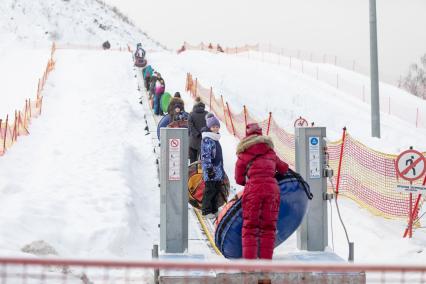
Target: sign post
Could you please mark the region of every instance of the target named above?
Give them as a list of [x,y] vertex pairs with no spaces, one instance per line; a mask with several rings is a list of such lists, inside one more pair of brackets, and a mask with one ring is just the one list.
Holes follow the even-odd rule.
[[301,225],[297,231],[297,247],[302,250],[315,251],[324,251],[328,244],[328,227],[327,200],[324,198],[327,192],[327,179],[324,175],[325,163],[325,150],[326,143],[324,139],[326,136],[326,127],[295,127],[296,142],[295,146],[296,170],[308,183],[313,194],[313,198],[309,203],[309,209]]
[[[395,162],[395,166],[397,177],[409,182],[410,185],[398,183],[396,190],[399,192],[406,193],[410,193],[409,200],[409,208],[408,225],[403,236],[411,238],[412,236],[412,229],[414,221],[417,216],[418,207],[422,192],[426,192],[426,176],[424,179],[422,185],[413,185],[413,182],[420,179],[425,175],[426,171],[426,159],[423,154],[415,150],[414,151],[411,146],[410,149],[403,152],[398,156]],[[413,208],[413,194],[417,194],[417,199]]]
[[188,247],[188,195],[187,191],[188,171],[188,128],[160,128],[161,149],[160,164],[160,195],[161,199],[160,210],[160,249],[166,253],[184,253]]

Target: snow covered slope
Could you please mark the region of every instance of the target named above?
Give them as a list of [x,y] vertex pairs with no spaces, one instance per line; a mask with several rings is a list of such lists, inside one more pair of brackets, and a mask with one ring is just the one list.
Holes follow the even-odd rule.
[[43,240],[52,246],[60,256],[75,257],[149,257],[153,239],[158,238],[159,200],[155,166],[149,139],[144,133],[143,114],[138,103],[137,85],[132,68],[131,56],[128,52],[58,51],[56,70],[51,74],[44,92],[43,114],[30,125],[30,136],[22,137],[0,160],[0,191],[2,197],[0,201],[0,253],[16,255],[26,245],[38,240]]
[[23,42],[37,45],[41,45],[53,42],[91,45],[100,46],[105,41],[110,41],[112,47],[120,46],[124,46],[128,43],[133,45],[137,42],[141,42],[146,43],[146,48],[157,48],[157,43],[152,42],[146,34],[132,24],[127,17],[121,14],[117,9],[104,5],[102,0],[45,0],[41,1],[27,0],[2,0],[0,3],[0,15],[0,49],[3,41],[3,43],[13,40],[17,40],[21,45]]
[[[56,53],[57,66],[50,76],[44,94],[43,114],[30,125],[30,136],[22,137],[0,160],[0,254],[5,255],[20,255],[26,245],[42,240],[51,245],[60,257],[102,257],[149,258],[152,242],[158,238],[159,196],[150,139],[144,135],[143,111],[139,103],[130,53],[75,50],[61,50]],[[190,111],[192,101],[184,91],[185,76],[188,71],[200,78],[200,84],[212,87],[236,108],[246,104],[252,112],[261,117],[271,110],[281,125],[289,129],[295,116],[303,115],[321,125],[327,126],[330,139],[338,139],[342,127],[346,125],[354,136],[382,151],[394,151],[412,145],[424,151],[425,134],[392,116],[383,116],[383,139],[369,139],[369,106],[307,76],[278,65],[251,61],[238,57],[197,52],[188,52],[178,55],[167,52],[148,53],[148,61],[164,76],[168,92],[181,91]],[[1,19],[0,40],[1,79],[8,80],[8,91],[1,93],[0,118],[13,107],[21,108],[27,92],[34,96],[38,76],[42,73],[51,40],[55,38],[60,42],[99,45],[105,40],[112,42],[113,46],[141,40],[147,46],[157,47],[137,29],[121,21],[118,16],[95,1],[81,0],[61,1],[2,0],[0,4]],[[411,261],[421,263],[426,259],[424,231],[416,232],[413,239],[400,241],[404,223],[375,218],[352,202],[341,198],[342,212],[352,240],[356,243],[356,261]],[[232,180],[237,140],[223,128],[223,144],[226,170]],[[333,212],[335,251],[345,259],[347,251],[342,230],[337,228],[337,212]],[[294,236],[277,252],[296,251]],[[28,50],[32,46],[37,46],[37,50]]]
[[[422,128],[416,128],[415,124],[403,120],[396,116],[385,113],[381,114],[382,139],[371,138],[370,104],[363,101],[312,77],[290,69],[286,66],[251,60],[233,55],[215,54],[199,51],[189,51],[177,55],[165,55],[171,63],[178,65],[187,72],[191,72],[193,76],[198,78],[201,85],[208,88],[212,85],[215,95],[223,95],[225,100],[229,102],[231,108],[237,112],[242,111],[243,105],[247,106],[249,111],[261,119],[265,119],[271,110],[276,121],[289,132],[293,132],[293,124],[295,119],[301,116],[315,122],[315,126],[327,126],[327,137],[333,141],[340,139],[343,126],[347,127],[350,134],[360,141],[379,151],[391,153],[397,153],[411,146],[425,152],[426,131]],[[426,116],[426,102],[394,87],[387,86],[392,95],[396,102],[393,108],[399,108],[403,110],[409,106],[418,106],[425,110]],[[346,81],[363,82],[366,78],[346,70],[345,75]]]

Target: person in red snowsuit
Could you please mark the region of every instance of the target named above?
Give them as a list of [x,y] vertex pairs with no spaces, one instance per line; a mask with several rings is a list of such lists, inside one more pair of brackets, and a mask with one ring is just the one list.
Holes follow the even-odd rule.
[[242,242],[243,258],[250,259],[272,259],[275,239],[276,225],[280,202],[280,193],[277,181],[275,177],[276,171],[284,175],[288,170],[288,164],[280,160],[275,152],[272,140],[266,136],[262,136],[262,130],[257,123],[247,124],[246,131],[246,137],[241,140],[237,147],[237,152],[238,158],[235,168],[235,179],[237,184],[245,186],[242,198],[243,221],[242,238]]

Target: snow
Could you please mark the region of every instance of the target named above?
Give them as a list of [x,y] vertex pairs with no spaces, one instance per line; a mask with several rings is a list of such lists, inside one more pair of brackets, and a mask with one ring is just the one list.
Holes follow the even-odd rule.
[[[314,121],[316,126],[327,126],[327,138],[332,141],[340,139],[342,134],[342,128],[346,126],[350,134],[363,143],[381,152],[398,153],[412,146],[416,149],[425,151],[425,147],[422,141],[426,141],[426,131],[422,128],[416,128],[414,123],[410,123],[397,117],[382,112],[381,116],[382,130],[382,139],[371,138],[370,106],[361,100],[312,77],[295,70],[290,69],[285,65],[273,64],[236,56],[223,54],[212,54],[200,51],[187,51],[178,56],[169,54],[167,60],[175,63],[198,79],[200,84],[205,87],[212,86],[214,94],[223,95],[225,100],[229,102],[230,107],[237,112],[242,110],[243,105],[247,106],[249,112],[261,119],[266,119],[270,110],[278,124],[289,132],[294,132],[293,127],[294,120],[300,116],[307,118],[310,122]],[[389,85],[381,84],[392,91],[392,96],[398,99],[396,105],[400,108],[415,106],[421,106],[426,115],[426,102],[408,94]],[[364,76],[347,71],[342,71],[345,80],[365,85]],[[386,90],[383,95],[387,95]]]
[[24,245],[42,239],[55,248],[59,255],[65,257],[125,257],[149,258],[153,240],[157,238],[159,213],[158,209],[159,199],[154,159],[149,139],[144,133],[143,114],[140,109],[131,58],[128,52],[58,51],[56,70],[51,74],[44,92],[43,114],[30,125],[30,136],[21,138],[0,160],[1,173],[0,184],[2,195],[0,214],[1,225],[0,253],[5,254],[18,253]]
[[[38,81],[41,78],[47,63],[50,56],[50,52],[47,48],[30,50],[16,46],[12,47],[6,47],[0,43],[0,75],[1,81],[0,118],[5,118],[7,113],[8,115],[13,116],[15,110],[23,110],[26,98],[32,100],[36,98]],[[19,68],[19,75],[14,69],[19,64],[25,64],[25,68]]]
[[52,41],[65,45],[68,44],[80,44],[97,46],[101,47],[102,43],[107,40],[111,43],[111,47],[124,47],[128,44],[132,44],[133,47],[136,42],[144,42],[146,49],[156,49],[158,44],[153,42],[148,35],[133,25],[125,16],[106,5],[100,0],[74,0],[70,1],[56,0],[45,0],[41,1],[25,0],[2,0],[0,3],[0,14],[8,16],[0,18],[0,39],[6,38],[10,41],[12,40],[22,45],[33,46],[43,46],[50,45]]
[[[43,114],[31,122],[29,136],[19,137],[18,141],[0,160],[0,254],[6,256],[40,255],[53,254],[61,257],[143,259],[150,259],[152,244],[159,239],[159,189],[151,136],[145,136],[144,110],[138,102],[137,80],[133,69],[131,56],[128,52],[89,50],[58,50],[55,57],[56,65],[47,82],[43,95]],[[185,52],[179,55],[165,51],[148,53],[148,60],[165,78],[168,92],[180,91],[189,111],[193,100],[184,92],[186,72],[194,74],[203,86],[212,86],[217,94],[222,94],[233,109],[241,108],[244,103],[255,116],[262,118],[271,110],[278,123],[290,131],[294,118],[300,115],[327,127],[328,139],[333,140],[340,138],[342,126],[346,126],[355,138],[381,151],[395,153],[412,145],[424,152],[426,133],[398,117],[382,114],[382,139],[369,138],[369,107],[366,103],[310,76],[283,66],[230,55],[215,55],[203,52]],[[50,15],[59,15],[68,9],[67,16],[58,18],[58,31],[64,43],[98,44],[107,36],[121,46],[143,38],[144,34],[125,24],[104,34],[102,28],[92,35],[87,16],[102,10],[102,6],[90,1],[56,1],[56,5],[49,5],[52,1],[9,1],[0,2],[0,10],[14,17],[0,19],[0,51],[2,87],[0,118],[22,107],[26,98],[34,98],[38,79],[42,73],[49,55],[50,37],[42,35],[46,27],[55,27],[55,18],[29,17],[30,9],[36,15],[49,8]],[[351,241],[355,242],[355,257],[357,262],[423,263],[426,259],[426,238],[424,230],[417,230],[411,240],[401,238],[405,222],[388,220],[374,216],[351,201],[339,197],[342,216],[349,231]],[[236,139],[222,127],[222,143],[225,160],[225,170],[232,181],[234,172]],[[346,241],[333,204],[334,251],[343,258],[347,258]],[[415,103],[422,107],[424,103],[396,89],[391,89],[400,100],[395,108]],[[277,250],[277,255],[297,252],[295,235]],[[365,79],[347,71],[346,80],[357,83]],[[105,12],[105,23],[119,23],[118,19],[110,12]],[[79,27],[69,30],[65,27],[78,18],[82,19]],[[156,44],[145,39],[146,46],[157,48]],[[119,32],[121,28],[133,31],[131,35]],[[191,226],[191,236],[201,238]],[[206,248],[197,242],[197,252]],[[192,215],[190,224],[196,223]],[[34,20],[32,27],[27,23]],[[15,10],[9,8],[15,3]],[[330,250],[332,245],[330,232]]]

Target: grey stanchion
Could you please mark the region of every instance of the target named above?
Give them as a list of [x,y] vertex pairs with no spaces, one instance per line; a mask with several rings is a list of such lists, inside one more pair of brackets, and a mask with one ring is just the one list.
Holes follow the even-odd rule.
[[354,262],[354,242],[349,242],[349,254],[348,261],[350,262]]
[[[152,258],[154,259],[158,259],[159,255],[158,243],[153,245],[152,254]],[[157,268],[155,269],[154,270],[154,283],[157,284],[159,283],[159,269]]]

